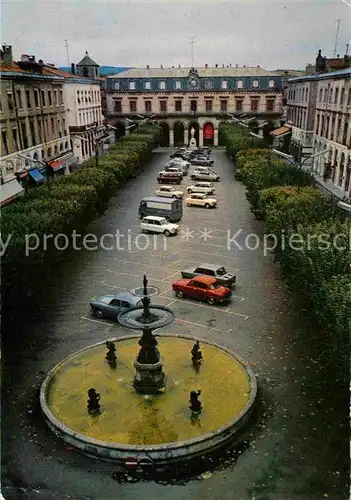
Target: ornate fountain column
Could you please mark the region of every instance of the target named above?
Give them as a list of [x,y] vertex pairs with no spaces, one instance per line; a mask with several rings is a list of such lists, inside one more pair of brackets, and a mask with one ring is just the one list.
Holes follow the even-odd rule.
[[143,307],[132,308],[120,314],[118,319],[120,323],[129,328],[142,330],[142,336],[138,343],[141,347],[134,363],[134,367],[136,371],[133,383],[134,388],[141,393],[155,393],[165,387],[166,379],[159,351],[157,347],[158,342],[152,334],[152,330],[165,326],[174,321],[174,316],[171,310],[161,306],[154,306],[150,307],[150,294],[156,295],[159,290],[155,287],[148,287],[147,277],[144,274],[143,283],[143,287],[134,289],[132,293],[137,296],[142,297]]

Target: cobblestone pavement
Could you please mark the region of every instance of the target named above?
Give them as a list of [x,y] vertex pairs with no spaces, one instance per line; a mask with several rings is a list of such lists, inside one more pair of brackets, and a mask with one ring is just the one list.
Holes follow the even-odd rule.
[[[128,236],[119,239],[125,248],[109,250],[81,251],[69,261],[47,293],[46,305],[41,309],[41,318],[31,322],[29,312],[22,310],[22,326],[14,328],[13,342],[5,345],[3,375],[2,489],[5,499],[178,500],[193,499],[230,500],[312,500],[322,498],[337,500],[347,498],[343,484],[347,471],[343,469],[348,451],[341,408],[342,398],[318,361],[318,349],[308,341],[314,330],[294,308],[289,294],[281,281],[271,255],[264,256],[262,247],[252,251],[238,248],[231,238],[241,229],[237,242],[242,246],[246,237],[249,247],[254,248],[256,239],[250,233],[261,235],[262,228],[250,212],[243,186],[233,179],[232,167],[223,150],[214,153],[215,167],[222,177],[215,190],[220,206],[213,210],[185,206],[180,234],[165,241],[163,236],[141,236],[137,211],[140,199],[156,192],[156,175],[168,155],[160,151],[141,175],[127,184],[111,202],[105,215],[92,223],[87,230],[99,236],[119,230]],[[164,331],[188,334],[212,340],[232,349],[249,362],[257,375],[262,405],[258,420],[249,432],[247,447],[235,462],[231,461],[199,478],[194,478],[181,484],[167,485],[153,482],[119,483],[113,479],[114,465],[102,463],[78,455],[54,437],[43,423],[38,403],[38,389],[45,375],[56,363],[76,350],[92,343],[131,333],[119,325],[90,317],[88,306],[89,297],[99,294],[139,287],[144,272],[161,293],[152,302],[171,307],[178,319]],[[237,274],[238,283],[230,306],[219,307],[176,298],[171,288],[172,281],[180,277],[180,270],[202,262],[220,263]],[[185,178],[183,185],[190,185],[192,180]],[[25,329],[26,335],[21,336],[20,328]]]

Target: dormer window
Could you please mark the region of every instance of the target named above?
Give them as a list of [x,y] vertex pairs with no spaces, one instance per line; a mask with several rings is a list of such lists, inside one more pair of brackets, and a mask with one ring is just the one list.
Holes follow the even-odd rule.
[[259,87],[259,83],[258,80],[254,80],[252,83],[252,87],[254,88],[258,88]]
[[175,84],[175,88],[177,89],[181,89],[181,81],[176,81]]
[[243,87],[243,82],[244,81],[241,80],[237,81],[237,87],[238,89],[242,89]]
[[227,89],[228,87],[228,82],[225,80],[224,79],[221,83],[221,88],[223,89]]
[[129,83],[129,89],[131,90],[135,90],[136,86],[135,87],[135,82],[133,81]]
[[275,81],[274,80],[270,80],[269,83],[269,88],[274,88],[275,86]]
[[120,83],[119,82],[115,82],[114,85],[114,89],[116,90],[120,90]]
[[166,82],[164,81],[160,81],[159,84],[159,89],[161,90],[165,90],[166,88]]
[[146,81],[145,84],[145,90],[150,90],[151,88],[151,83],[150,81]]

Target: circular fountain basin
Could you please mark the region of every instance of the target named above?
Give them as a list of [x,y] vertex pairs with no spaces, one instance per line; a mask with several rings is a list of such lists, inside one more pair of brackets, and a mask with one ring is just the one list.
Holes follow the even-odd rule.
[[[257,392],[256,380],[252,371],[240,357],[218,345],[199,339],[185,336],[160,334],[158,340],[167,381],[165,390],[157,395],[138,394],[132,386],[134,375],[133,364],[138,352],[137,340],[141,337],[135,335],[113,339],[116,346],[117,361],[115,369],[104,360],[107,350],[104,342],[93,345],[77,352],[60,363],[48,374],[41,387],[40,400],[42,411],[48,426],[67,443],[88,455],[111,461],[123,463],[130,457],[140,460],[150,459],[154,464],[164,465],[211,452],[231,441],[250,415]],[[87,391],[93,387],[100,395],[101,413],[89,414],[87,410]],[[189,408],[189,393],[194,390],[201,390],[202,411],[195,418]],[[191,350],[196,339],[200,341],[203,360],[198,370],[192,365]]]

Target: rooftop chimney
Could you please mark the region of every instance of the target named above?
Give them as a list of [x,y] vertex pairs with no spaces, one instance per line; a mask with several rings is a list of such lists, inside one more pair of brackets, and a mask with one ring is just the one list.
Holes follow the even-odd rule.
[[260,68],[260,65],[257,65],[257,68]]
[[337,54],[337,58],[341,57],[340,56],[340,54]]
[[149,65],[148,65],[146,65],[146,69],[148,69],[149,71],[150,67]]
[[225,67],[223,63],[222,66],[223,69]]
[[163,65],[161,65],[161,69],[163,69]]
[[216,64],[215,67],[218,68],[218,64]]
[[27,54],[22,54],[21,57],[21,62],[29,62],[30,58],[29,60],[29,55]]
[[243,65],[244,69],[246,66],[247,65]]
[[71,63],[71,72],[74,76],[76,72],[75,69],[75,64],[73,63]]
[[231,62],[229,66],[230,66],[231,69],[232,65]]
[[181,68],[181,65],[179,63],[178,68]]
[[10,65],[13,63],[12,54],[12,46],[4,44],[2,47],[1,57],[3,62]]
[[208,64],[205,64],[205,68],[208,68]]
[[236,68],[238,68],[238,64],[236,64]]

